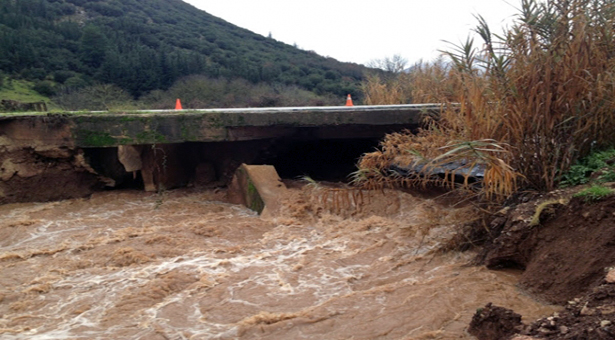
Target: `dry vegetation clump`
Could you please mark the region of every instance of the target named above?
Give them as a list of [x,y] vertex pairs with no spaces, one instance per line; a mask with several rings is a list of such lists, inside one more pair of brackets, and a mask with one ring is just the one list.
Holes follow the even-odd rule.
[[[368,66],[374,70],[366,74],[366,80],[361,84],[361,88],[364,94],[364,104],[368,105],[391,104],[405,104],[411,101],[410,95],[412,83],[409,78],[411,74],[404,72],[408,61],[399,55],[385,58],[381,60],[372,60]],[[381,70],[380,72],[375,70]]]
[[[593,150],[614,145],[615,138],[615,3],[607,0],[522,0],[520,12],[511,27],[500,36],[492,34],[485,21],[479,16],[476,31],[483,40],[481,47],[476,49],[471,39],[445,53],[451,63],[420,64],[396,79],[405,83],[403,94],[413,102],[445,102],[439,120],[427,119],[425,129],[416,134],[407,133],[388,135],[382,143],[379,151],[364,155],[359,165],[358,182],[371,186],[432,181],[429,177],[399,178],[387,171],[391,165],[403,158],[422,159],[429,165],[424,170],[452,159],[464,160],[465,164],[483,164],[487,168],[483,184],[473,186],[488,200],[501,200],[521,188],[551,190],[557,187],[564,173],[577,160]],[[380,94],[375,78],[368,78],[364,88],[371,104],[398,103]],[[452,175],[439,181],[451,186]],[[469,189],[468,181],[460,185]]]

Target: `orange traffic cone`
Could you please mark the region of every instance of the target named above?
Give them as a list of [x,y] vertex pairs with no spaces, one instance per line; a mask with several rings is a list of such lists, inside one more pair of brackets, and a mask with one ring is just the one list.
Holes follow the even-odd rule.
[[175,110],[182,110],[182,106],[179,98],[178,100],[177,98],[176,103]]
[[350,94],[348,94],[347,99],[345,106],[353,106],[353,104],[352,99]]

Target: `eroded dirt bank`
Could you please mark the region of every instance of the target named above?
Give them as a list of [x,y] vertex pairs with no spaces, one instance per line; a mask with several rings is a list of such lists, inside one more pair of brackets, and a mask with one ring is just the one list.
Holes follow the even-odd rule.
[[156,194],[137,191],[120,191],[96,193],[90,198],[47,203],[8,204],[0,207],[0,334],[3,339],[402,339],[472,339],[466,329],[475,310],[489,302],[516,310],[529,320],[548,315],[556,309],[536,302],[515,288],[519,273],[512,271],[490,271],[483,267],[468,266],[472,253],[439,253],[434,251],[454,236],[453,222],[473,217],[470,208],[454,208],[398,191],[377,192],[361,196],[363,203],[341,197],[342,191],[306,186],[291,189],[279,217],[267,220],[242,207],[225,203],[224,191],[201,191],[185,189]]
[[507,216],[503,216],[492,224],[492,232],[499,235],[484,254],[485,263],[491,268],[515,267],[524,269],[519,282],[522,288],[540,299],[565,306],[563,310],[547,318],[523,325],[511,322],[510,313],[497,308],[486,308],[475,316],[475,334],[485,334],[478,339],[490,339],[500,332],[498,336],[521,334],[537,338],[556,339],[615,339],[615,198],[611,197],[597,202],[586,202],[579,198],[575,198],[562,204],[555,204],[542,213],[540,225],[531,226],[530,222],[537,206],[544,201],[554,201],[552,196],[540,200],[528,202],[511,209]]
[[81,151],[69,148],[63,148],[36,146],[26,148],[3,146],[0,140],[0,204],[18,202],[45,201],[87,196],[96,190],[104,188],[104,183],[101,179],[86,163]]

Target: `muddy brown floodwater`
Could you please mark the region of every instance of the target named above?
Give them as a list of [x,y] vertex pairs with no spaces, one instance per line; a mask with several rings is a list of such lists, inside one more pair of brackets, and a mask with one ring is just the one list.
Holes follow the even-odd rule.
[[454,233],[452,223],[471,214],[470,208],[445,207],[432,200],[397,191],[363,193],[361,202],[355,194],[353,199],[340,198],[347,193],[310,186],[291,189],[278,218],[264,219],[242,206],[224,203],[225,191],[185,189],[155,194],[136,191],[118,191],[98,193],[89,198],[47,203],[12,204],[0,206],[0,339],[13,339],[473,339],[465,331],[475,310],[489,302],[512,309],[530,319],[545,316],[556,309],[536,302],[516,289],[517,273],[498,272],[467,265],[473,253],[436,252]]

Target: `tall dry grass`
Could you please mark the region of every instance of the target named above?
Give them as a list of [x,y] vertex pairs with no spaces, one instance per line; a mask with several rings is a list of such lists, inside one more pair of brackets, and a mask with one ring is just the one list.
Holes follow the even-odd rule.
[[[432,63],[418,62],[410,68],[410,72],[396,67],[394,71],[389,70],[389,74],[375,73],[366,74],[366,80],[360,85],[365,96],[364,101],[366,105],[404,104],[415,103],[431,103],[440,101],[444,98],[450,99],[454,98],[454,89],[448,79],[450,69],[442,58]],[[392,68],[388,64],[385,59],[385,68],[388,69]],[[372,67],[379,67],[378,62]]]
[[[405,87],[406,95],[414,102],[440,102],[446,104],[438,120],[427,121],[427,127],[416,135],[408,133],[384,140],[378,152],[365,155],[359,165],[364,173],[377,172],[388,181],[396,181],[384,171],[398,157],[418,155],[434,159],[450,151],[450,144],[466,143],[470,146],[488,140],[490,147],[477,154],[463,153],[470,161],[486,163],[495,177],[485,179],[481,192],[491,198],[503,198],[522,187],[543,190],[551,190],[557,187],[562,175],[578,158],[588,154],[592,149],[614,145],[615,138],[615,2],[603,0],[522,0],[520,12],[511,27],[501,35],[493,35],[485,21],[479,16],[476,31],[483,41],[478,49],[471,39],[444,53],[450,63],[420,64],[400,81],[409,82]],[[372,96],[377,104],[385,104],[388,98]],[[368,84],[363,87],[367,91],[376,86]]]
[[362,90],[365,95],[364,103],[368,105],[376,105],[384,103],[389,104],[403,104],[407,103],[411,100],[410,95],[412,83],[408,78],[409,74],[404,72],[408,61],[399,55],[394,55],[393,57],[373,60],[367,65],[374,70],[366,74],[366,81],[362,83]]

